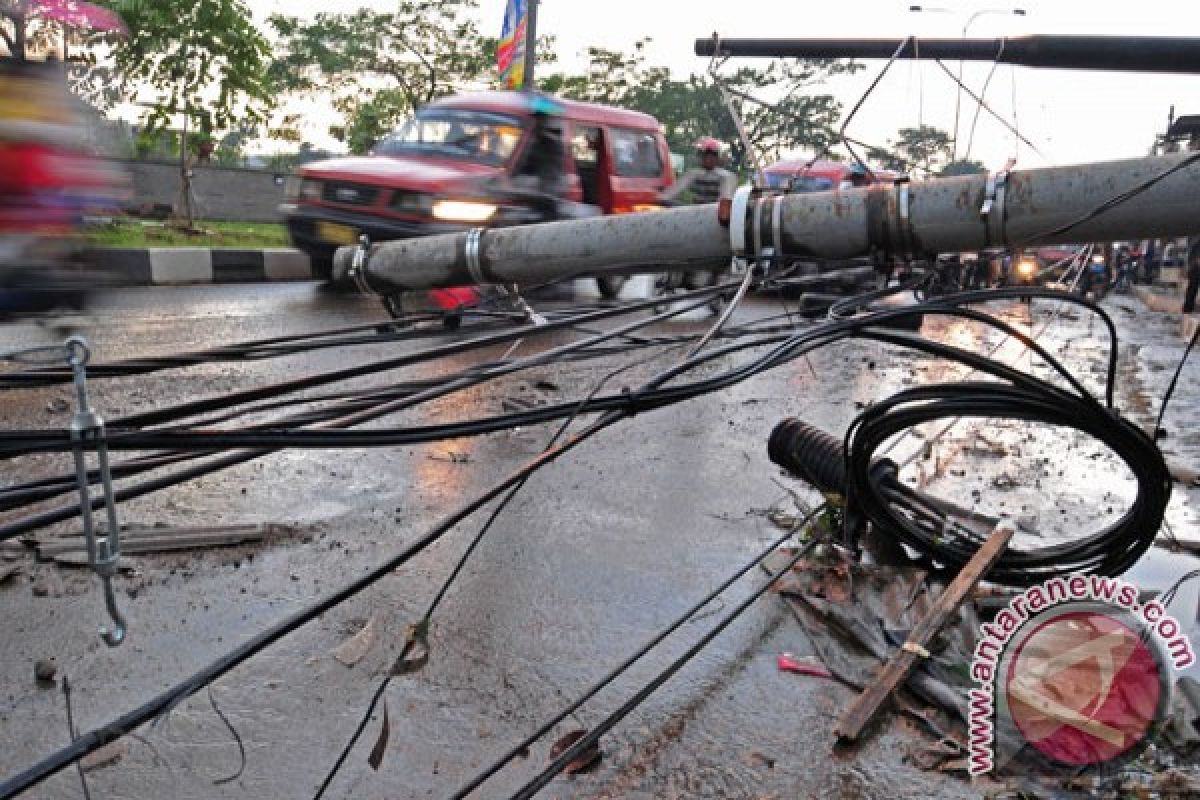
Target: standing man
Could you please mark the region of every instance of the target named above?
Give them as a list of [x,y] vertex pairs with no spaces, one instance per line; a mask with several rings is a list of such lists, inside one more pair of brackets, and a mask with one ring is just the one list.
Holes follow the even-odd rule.
[[1195,313],[1197,295],[1200,288],[1200,239],[1194,239],[1189,249],[1187,262],[1188,270],[1188,280],[1182,309],[1183,313]]

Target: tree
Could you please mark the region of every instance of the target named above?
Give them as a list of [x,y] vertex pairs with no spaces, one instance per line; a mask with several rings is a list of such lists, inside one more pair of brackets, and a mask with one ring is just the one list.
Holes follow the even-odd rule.
[[494,59],[497,40],[482,35],[468,13],[477,7],[477,0],[401,0],[395,11],[384,12],[362,9],[347,13],[318,13],[311,21],[275,14],[268,21],[278,36],[278,57],[270,67],[270,76],[283,92],[330,91],[334,106],[344,116],[344,123],[331,128],[330,132],[353,152],[363,152],[419,106],[472,85],[492,85],[497,81]]
[[902,173],[908,173],[910,165],[905,159],[892,150],[878,147],[867,147],[865,157],[870,164],[884,169]]
[[[709,75],[674,79],[667,68],[647,65],[644,53],[649,39],[637,41],[631,54],[595,47],[588,49],[589,63],[583,75],[549,75],[540,81],[541,88],[577,99],[631,108],[654,115],[663,125],[672,150],[690,152],[692,143],[702,136],[712,136],[730,145],[730,165],[737,170],[751,166],[736,126],[718,86]],[[831,96],[810,91],[829,77],[858,70],[856,63],[830,60],[776,60],[763,67],[743,67],[721,78],[723,84],[735,93],[733,101],[743,121],[749,141],[770,162],[789,150],[803,149],[821,152],[833,143],[841,105]],[[744,98],[748,95],[766,101],[765,94],[776,98],[770,108]]]
[[960,159],[955,161],[951,161],[942,168],[938,174],[943,177],[962,175],[979,174],[984,173],[988,171],[982,162],[975,160]]
[[[149,132],[166,130],[176,123],[182,126],[181,142],[212,141],[216,134],[262,121],[274,98],[267,77],[269,44],[253,25],[248,9],[242,0],[108,0],[104,4],[121,15],[129,29],[127,38],[109,37],[114,73],[126,98],[149,97],[138,104],[145,106],[144,125]],[[190,228],[194,223],[190,184],[189,147],[180,147],[181,196],[179,213]]]
[[906,164],[909,172],[917,170],[927,174],[933,173],[951,158],[952,138],[948,133],[932,126],[921,125],[915,128],[903,128],[898,131],[898,139],[891,144],[896,156]]

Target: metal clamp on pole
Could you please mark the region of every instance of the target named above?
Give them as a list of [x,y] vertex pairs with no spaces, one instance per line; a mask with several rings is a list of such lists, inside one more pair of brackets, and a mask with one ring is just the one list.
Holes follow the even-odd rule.
[[[89,564],[101,579],[104,591],[106,607],[113,624],[111,628],[101,627],[98,634],[111,647],[120,646],[126,635],[126,623],[117,605],[113,580],[120,556],[119,529],[114,498],[104,422],[90,407],[87,394],[86,367],[90,354],[86,341],[82,336],[74,335],[65,341],[66,364],[72,369],[78,405],[70,426],[75,468],[80,497],[80,511],[88,556]],[[97,467],[103,490],[103,502],[107,526],[102,540],[98,539],[93,520],[93,502],[84,449],[88,443],[96,449]]]
[[370,244],[369,237],[365,234],[361,234],[347,275],[362,294],[375,294],[367,282],[366,275],[370,254]]
[[897,218],[898,242],[904,258],[909,259],[916,257],[911,212],[911,198],[910,182],[907,176],[895,182],[897,197]]
[[1005,169],[989,175],[986,184],[984,202],[980,210],[981,218],[985,226],[986,242],[988,246],[1002,243],[1003,236],[1006,188],[1009,172]]
[[480,254],[482,239],[486,229],[482,228],[474,228],[467,232],[464,247],[464,257],[469,274],[478,285],[486,285],[490,283],[483,274]]
[[749,203],[755,187],[751,185],[744,185],[735,190],[731,204],[730,220],[728,228],[730,245],[733,261],[733,273],[740,274],[746,267],[747,247],[746,226]]

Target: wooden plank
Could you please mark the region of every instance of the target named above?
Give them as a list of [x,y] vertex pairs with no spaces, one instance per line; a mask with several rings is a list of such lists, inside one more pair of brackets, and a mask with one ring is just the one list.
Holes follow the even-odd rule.
[[849,742],[855,741],[889,696],[906,680],[926,651],[928,645],[1004,551],[1016,531],[1011,522],[1003,519],[993,530],[989,537],[937,599],[927,613],[914,628],[905,647],[897,652],[883,667],[874,680],[843,713],[834,729],[834,734],[839,740]]
[[[129,538],[121,537],[120,548],[121,554],[131,554],[180,550],[231,545],[262,540],[266,536],[267,530],[260,528],[244,528],[239,530],[216,533],[206,532],[182,534],[174,534],[162,529],[157,536],[143,535]],[[39,545],[37,553],[39,559],[53,558],[64,553],[86,552],[86,543],[83,538],[49,542]]]
[[[158,527],[141,527],[121,528],[120,533],[122,540],[149,537],[183,536],[207,534],[225,534],[269,532],[282,530],[284,526],[258,523],[260,524],[244,524],[220,526],[180,526]],[[84,535],[82,530],[45,540],[47,542],[71,541],[82,540]],[[101,539],[106,533],[102,526],[96,533]]]

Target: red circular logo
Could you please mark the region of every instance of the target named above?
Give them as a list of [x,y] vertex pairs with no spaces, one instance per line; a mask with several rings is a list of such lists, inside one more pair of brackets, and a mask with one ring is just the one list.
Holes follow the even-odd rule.
[[1116,614],[1097,610],[1066,610],[1030,628],[1013,649],[1005,678],[1005,691],[1010,717],[1026,741],[1044,755],[1060,763],[1075,766],[1089,766],[1109,762],[1131,752],[1151,734],[1167,692],[1161,656],[1137,623],[1128,624]]

